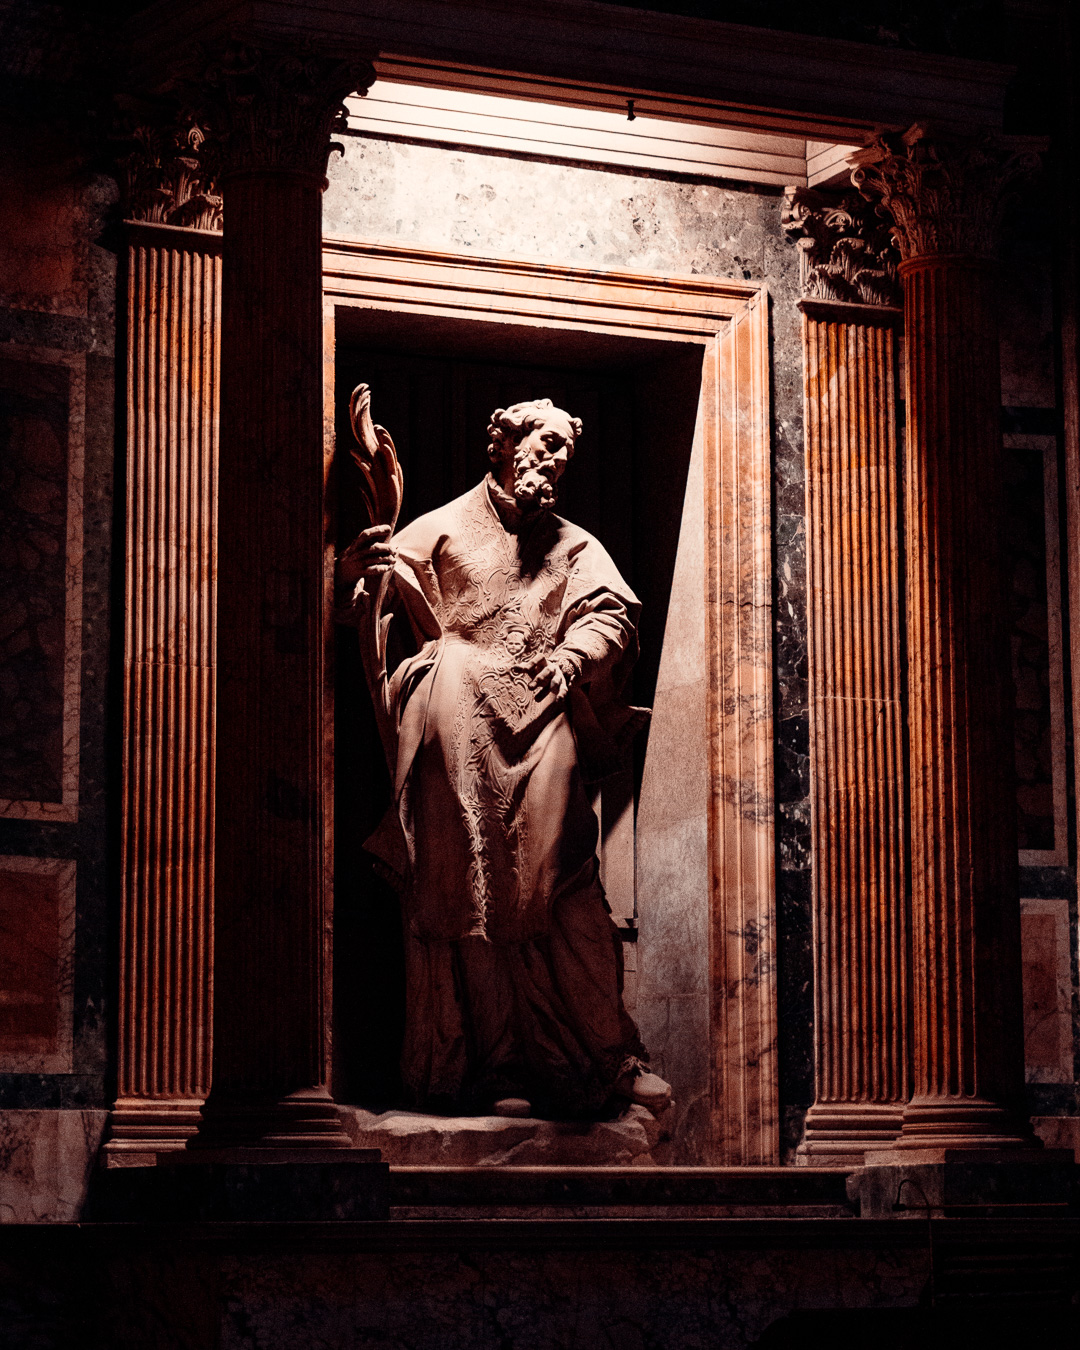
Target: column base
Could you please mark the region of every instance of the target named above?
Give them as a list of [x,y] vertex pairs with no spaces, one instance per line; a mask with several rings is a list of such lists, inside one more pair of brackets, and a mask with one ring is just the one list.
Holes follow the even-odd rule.
[[859,1203],[860,1218],[877,1218],[1048,1217],[1067,1214],[1080,1197],[1080,1171],[1070,1150],[1008,1149],[975,1151],[968,1149],[931,1149],[912,1156],[894,1151],[868,1155],[866,1165],[854,1172],[847,1182],[848,1196]]
[[903,1103],[815,1103],[806,1114],[803,1140],[796,1153],[796,1166],[861,1166],[866,1153],[889,1147],[900,1133],[903,1114]]
[[109,1136],[100,1153],[101,1166],[110,1167],[153,1165],[158,1154],[173,1150],[183,1150],[200,1129],[203,1098],[164,1098],[120,1097],[115,1103],[109,1115]]
[[192,1151],[250,1148],[299,1150],[306,1149],[350,1149],[352,1143],[338,1108],[325,1088],[303,1090],[279,1097],[237,1092],[211,1092],[204,1107],[198,1133],[188,1141],[187,1148]]
[[904,1107],[902,1129],[893,1147],[904,1155],[929,1150],[939,1153],[943,1150],[1037,1150],[1041,1146],[1027,1120],[997,1103],[981,1099],[914,1098]]

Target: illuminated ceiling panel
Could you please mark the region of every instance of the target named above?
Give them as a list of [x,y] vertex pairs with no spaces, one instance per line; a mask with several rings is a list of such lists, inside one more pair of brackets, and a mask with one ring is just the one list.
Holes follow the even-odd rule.
[[844,162],[852,147],[812,141],[793,136],[638,115],[630,99],[623,111],[577,107],[447,88],[433,88],[379,79],[366,97],[347,100],[350,130],[373,137],[488,149],[538,157],[653,170],[748,183],[823,186],[846,179]]

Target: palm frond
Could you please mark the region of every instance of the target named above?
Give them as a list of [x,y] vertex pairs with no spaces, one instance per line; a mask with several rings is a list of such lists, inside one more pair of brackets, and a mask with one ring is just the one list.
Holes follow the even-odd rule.
[[403,478],[392,439],[385,428],[373,423],[370,412],[371,394],[369,385],[360,383],[350,397],[350,420],[356,443],[351,449],[352,455],[361,471],[363,481],[361,489],[372,524],[396,525],[402,502]]

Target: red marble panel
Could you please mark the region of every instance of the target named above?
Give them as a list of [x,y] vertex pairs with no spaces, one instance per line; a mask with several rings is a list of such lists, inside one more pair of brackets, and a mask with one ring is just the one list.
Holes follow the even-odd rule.
[[9,343],[0,349],[0,815],[28,819],[75,820],[77,812],[82,580],[82,496],[85,378],[83,356]]
[[1025,1060],[1027,1081],[1037,1083],[1070,1083],[1073,1079],[1073,1056],[1071,1011],[1072,994],[1069,961],[1068,901],[1064,899],[1025,899],[1021,901]]
[[50,859],[0,858],[0,1072],[62,1072],[70,1069],[72,993],[70,980],[74,915],[74,863]]
[[0,798],[60,802],[62,798],[64,689],[65,549],[67,526],[67,462],[69,369],[0,356],[0,693]]

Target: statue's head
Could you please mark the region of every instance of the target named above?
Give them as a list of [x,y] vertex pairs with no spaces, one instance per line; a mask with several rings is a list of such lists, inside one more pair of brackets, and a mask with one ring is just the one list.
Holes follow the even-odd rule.
[[519,507],[526,511],[551,509],[557,500],[557,483],[574,451],[576,443],[582,432],[582,422],[554,406],[550,398],[516,403],[507,409],[497,409],[492,415],[487,429],[490,440],[487,451],[492,464],[492,473],[504,491],[513,495]]

